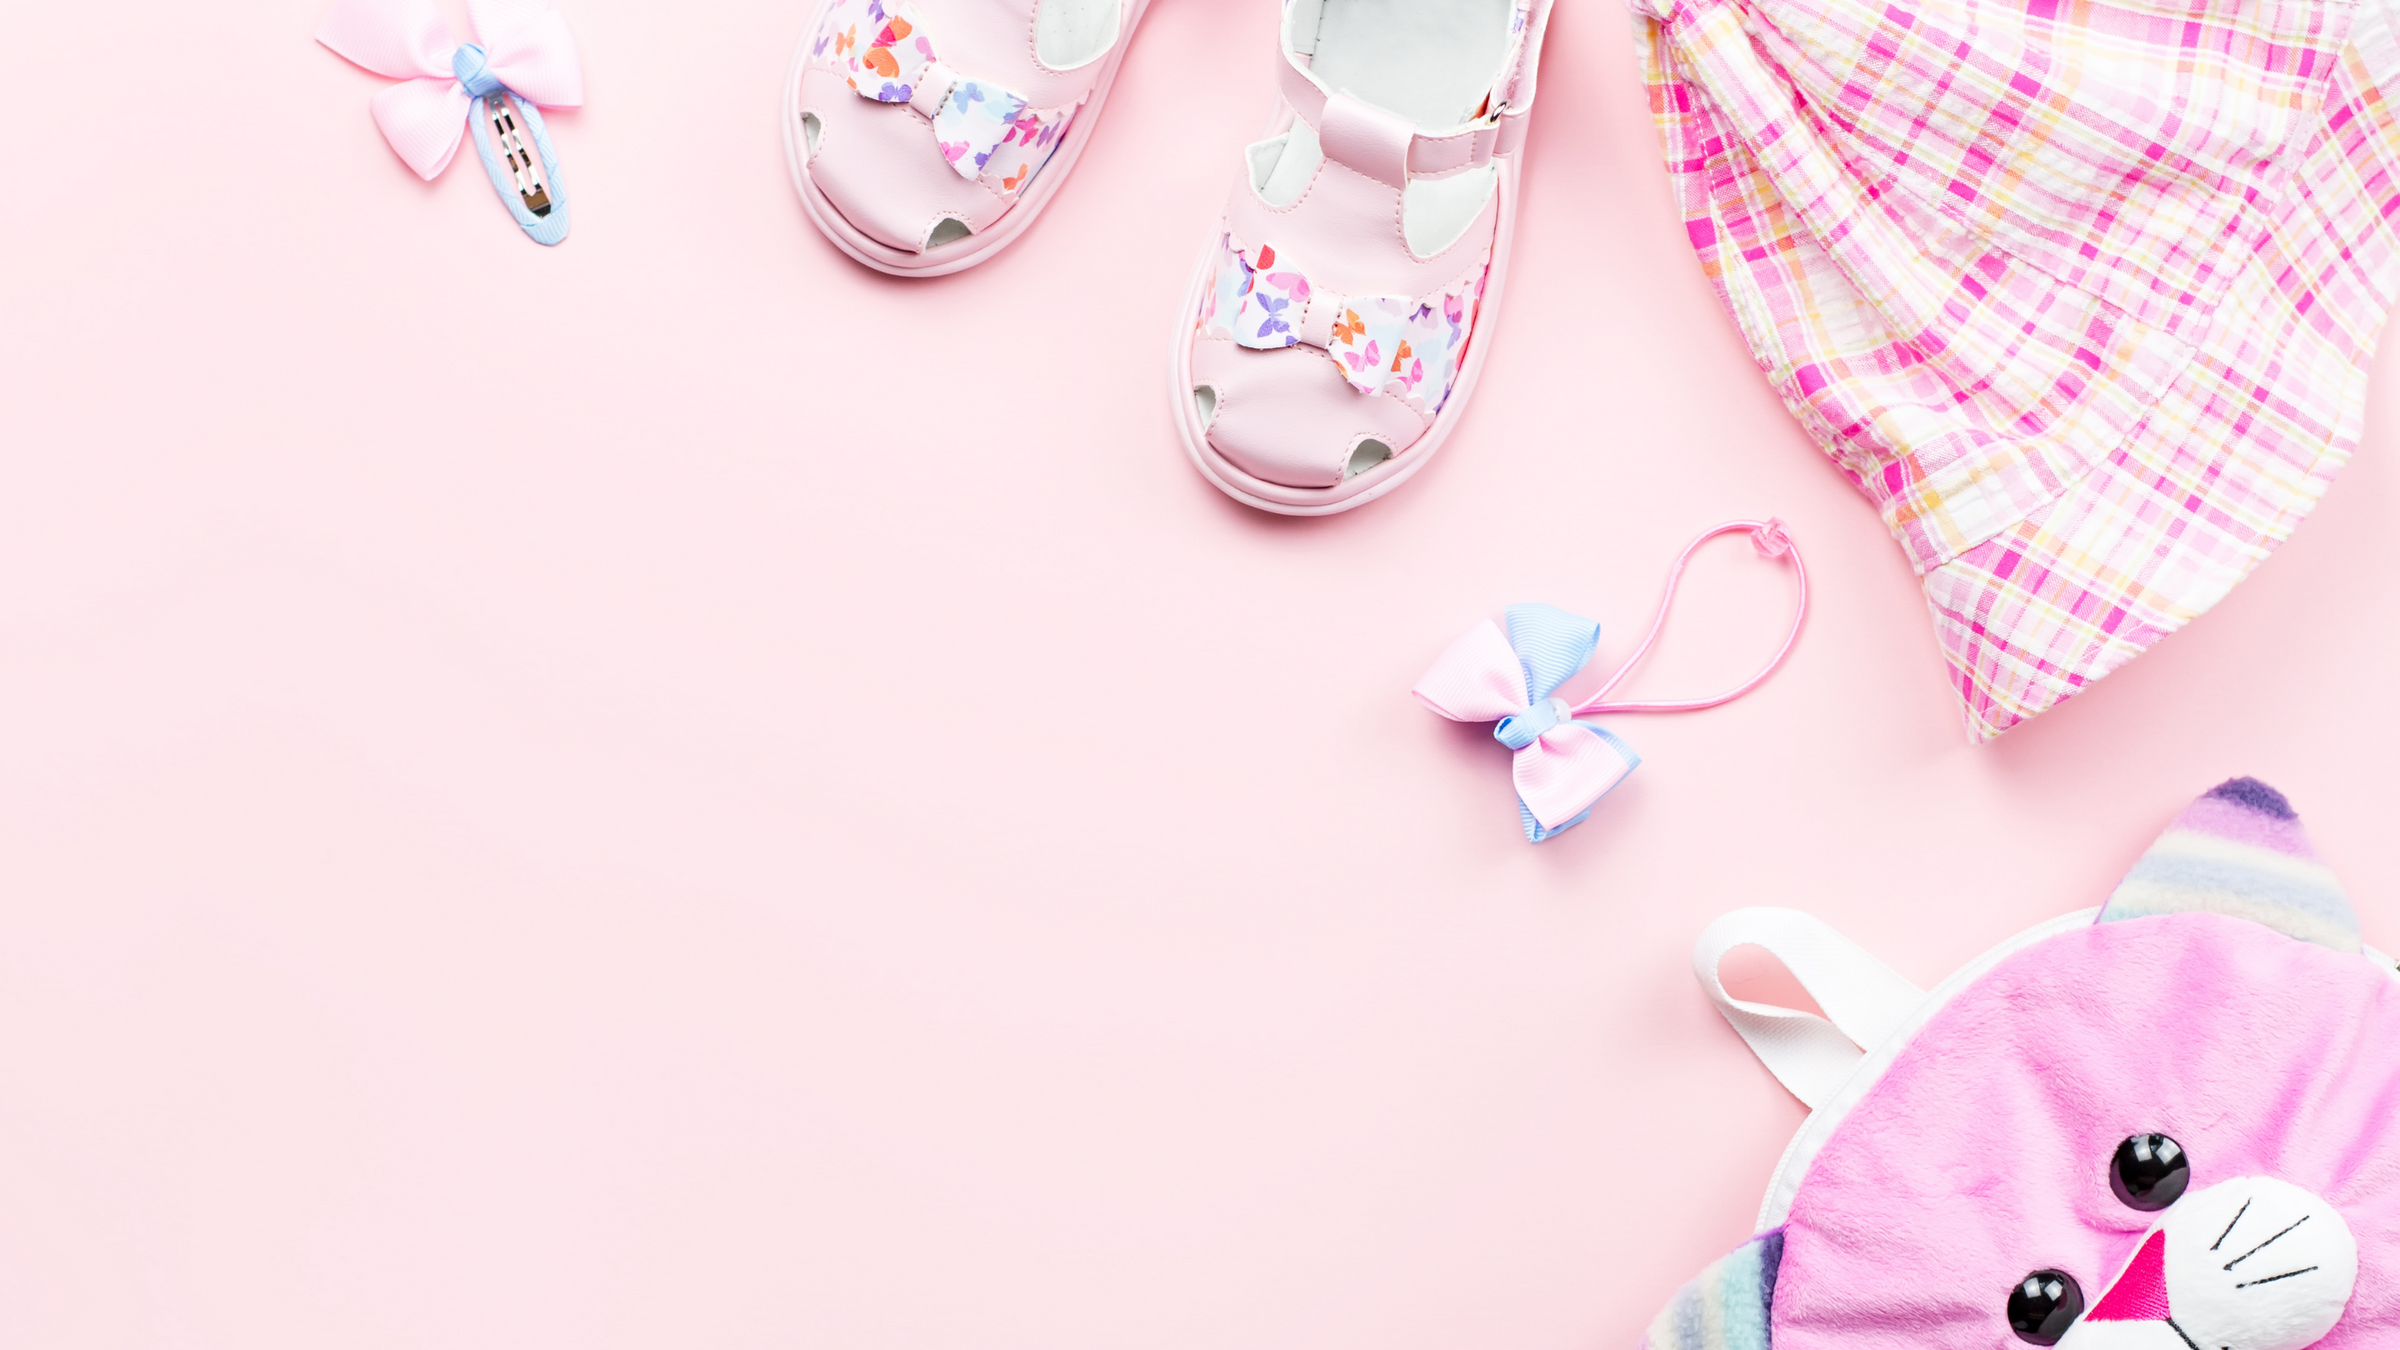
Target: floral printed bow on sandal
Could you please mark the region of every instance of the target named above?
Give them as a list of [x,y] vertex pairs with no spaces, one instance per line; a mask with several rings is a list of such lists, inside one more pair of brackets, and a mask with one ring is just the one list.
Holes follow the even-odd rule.
[[1196,270],[1173,345],[1173,406],[1188,453],[1210,482],[1245,504],[1290,515],[1345,511],[1390,490],[1425,464],[1455,427],[1476,378],[1502,286],[1516,214],[1518,168],[1550,0],[1286,0],[1282,30],[1281,101],[1267,138],[1248,148],[1246,172]]
[[1147,0],[824,0],[792,66],[782,105],[786,146],[796,187],[812,220],[841,250],[870,267],[895,275],[938,276],[981,263],[1020,234],[1055,193],[1083,148]]

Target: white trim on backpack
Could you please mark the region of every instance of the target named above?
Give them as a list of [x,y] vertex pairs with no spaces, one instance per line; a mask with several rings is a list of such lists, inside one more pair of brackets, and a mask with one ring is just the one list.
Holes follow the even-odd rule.
[[[1780,1158],[1762,1202],[1755,1229],[1762,1234],[1784,1223],[1801,1180],[1829,1138],[1927,1022],[1965,988],[2015,952],[2052,936],[2092,925],[2101,911],[2095,907],[2064,915],[2012,936],[1962,967],[1923,994],[1853,943],[1814,917],[1790,910],[1756,909],[1730,913],[1705,931],[1694,949],[1695,970],[1713,1002],[1765,1063],[1812,1111]],[[1715,968],[1725,952],[1742,945],[1758,945],[1781,958],[1833,1021],[1793,1010],[1736,1000],[1725,994]],[[1804,1093],[1782,1069],[1786,1063],[1809,1089]],[[1899,1009],[1904,989],[1910,1005]],[[1835,1064],[1846,1065],[1831,1079]]]
[[[1761,907],[1735,911],[1716,920],[1698,939],[1693,954],[1694,972],[1719,1011],[1770,1071],[1813,1112],[1829,1102],[1873,1050],[1892,1037],[1926,999],[1925,993],[1825,923],[1797,910]],[[1730,997],[1718,973],[1724,954],[1747,944],[1765,949],[1787,967],[1827,1016]]]

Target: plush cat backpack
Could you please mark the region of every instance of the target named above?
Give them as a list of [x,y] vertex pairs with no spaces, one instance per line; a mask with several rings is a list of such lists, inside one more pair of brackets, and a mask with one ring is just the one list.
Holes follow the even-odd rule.
[[[1646,1350],[2013,1350],[2024,1344],[2079,1350],[2356,1350],[2400,1347],[2400,977],[2391,958],[2363,947],[2351,906],[2280,793],[2244,778],[2221,785],[2182,814],[2099,909],[2069,915],[2015,937],[1925,994],[1817,921],[1789,910],[1747,910],[1724,917],[1701,937],[1694,965],[1720,1011],[1812,1114],[1777,1165],[1753,1240],[1685,1287],[1647,1331]],[[1729,998],[1716,972],[1722,954],[1742,944],[1765,947],[1794,972],[1826,1017]]]

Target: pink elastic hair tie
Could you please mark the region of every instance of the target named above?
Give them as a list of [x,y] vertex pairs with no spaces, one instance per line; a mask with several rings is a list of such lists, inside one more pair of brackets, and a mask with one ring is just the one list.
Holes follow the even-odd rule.
[[[1654,621],[1640,645],[1593,695],[1573,706],[1552,694],[1587,665],[1596,649],[1601,628],[1596,622],[1546,604],[1513,605],[1506,613],[1506,631],[1488,619],[1451,643],[1412,691],[1421,702],[1443,717],[1466,723],[1496,722],[1494,738],[1514,751],[1513,774],[1527,839],[1537,843],[1586,819],[1592,807],[1639,765],[1640,759],[1617,736],[1595,723],[1576,720],[1587,714],[1687,712],[1713,708],[1743,696],[1768,679],[1789,657],[1804,625],[1808,606],[1808,580],[1800,552],[1781,521],[1736,520],[1711,527],[1690,542],[1674,562]],[[1721,694],[1696,700],[1606,702],[1607,698],[1646,657],[1661,636],[1686,567],[1698,548],[1720,535],[1746,532],[1762,557],[1790,559],[1798,588],[1792,628],[1776,654],[1755,675]]]

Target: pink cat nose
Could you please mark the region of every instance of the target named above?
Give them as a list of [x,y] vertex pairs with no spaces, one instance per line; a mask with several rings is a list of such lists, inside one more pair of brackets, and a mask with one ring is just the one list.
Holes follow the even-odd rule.
[[2341,1319],[2357,1279],[2357,1243],[2338,1209],[2301,1187],[2274,1178],[2240,1178],[2185,1195],[2144,1238],[2115,1280],[2060,1342],[2060,1350],[2304,1350],[2329,1334]]
[[2165,1267],[2166,1232],[2163,1227],[2148,1235],[2131,1263],[2086,1315],[2086,1321],[2113,1322],[2170,1321],[2172,1312]]

